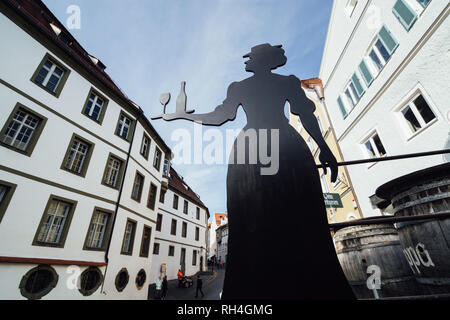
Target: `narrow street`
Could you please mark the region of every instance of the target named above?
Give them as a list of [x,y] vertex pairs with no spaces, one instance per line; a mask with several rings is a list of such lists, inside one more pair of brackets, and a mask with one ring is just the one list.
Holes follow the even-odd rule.
[[200,277],[203,279],[203,288],[202,290],[205,295],[202,299],[200,292],[198,298],[195,298],[196,288],[196,277],[193,277],[194,283],[192,287],[188,288],[178,288],[178,280],[170,280],[168,283],[168,291],[167,295],[166,300],[220,300],[220,294],[222,290],[223,283],[225,272],[224,268],[219,270],[215,269],[213,275],[204,275]]

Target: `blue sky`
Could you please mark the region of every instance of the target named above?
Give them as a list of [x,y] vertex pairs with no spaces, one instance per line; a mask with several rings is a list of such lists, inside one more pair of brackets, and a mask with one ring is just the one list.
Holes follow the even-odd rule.
[[[162,112],[159,100],[160,93],[171,92],[172,98],[167,107],[168,112],[174,111],[176,98],[180,90],[180,81],[187,81],[186,88],[188,109],[195,108],[198,113],[210,112],[225,99],[228,84],[244,79],[252,75],[245,72],[242,55],[250,51],[251,46],[263,43],[282,44],[288,59],[287,64],[275,72],[282,74],[295,74],[300,80],[318,76],[333,0],[310,1],[306,0],[280,0],[276,1],[256,0],[163,0],[134,0],[130,1],[90,0],[43,0],[49,8],[64,24],[70,15],[66,11],[69,5],[78,5],[81,10],[81,28],[69,30],[87,51],[101,60],[107,67],[106,71],[124,92],[143,109],[148,119]],[[215,212],[226,212],[226,165],[173,165],[208,207],[211,214]],[[172,131],[181,127],[193,132],[193,123],[185,121],[165,122],[161,120],[151,122],[161,136],[172,149],[177,142],[171,140]],[[245,115],[241,107],[235,120],[224,125],[219,130],[242,128],[246,122]]]

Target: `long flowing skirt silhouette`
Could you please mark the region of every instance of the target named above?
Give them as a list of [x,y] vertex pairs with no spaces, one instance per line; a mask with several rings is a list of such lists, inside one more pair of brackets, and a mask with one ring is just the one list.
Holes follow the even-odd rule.
[[[328,226],[323,198],[317,195],[323,194],[317,169],[309,148],[302,138],[286,121],[280,129],[279,172],[275,175],[261,175],[259,164],[249,165],[232,164],[228,165],[227,186],[227,200],[229,224],[229,235],[227,265],[222,299],[348,299],[354,297],[338,262]],[[236,141],[229,161],[238,147]]]

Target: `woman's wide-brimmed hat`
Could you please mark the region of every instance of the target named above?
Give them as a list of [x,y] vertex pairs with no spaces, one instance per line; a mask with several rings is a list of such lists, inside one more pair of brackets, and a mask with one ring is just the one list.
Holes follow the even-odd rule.
[[281,45],[277,45],[273,46],[267,43],[259,45],[258,45],[251,48],[251,52],[248,53],[243,56],[243,58],[247,58],[251,56],[249,55],[252,55],[260,53],[264,50],[270,48],[280,48],[283,46]]

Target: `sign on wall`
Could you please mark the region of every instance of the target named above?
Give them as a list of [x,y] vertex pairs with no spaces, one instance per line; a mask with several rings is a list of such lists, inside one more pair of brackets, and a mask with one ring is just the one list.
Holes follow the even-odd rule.
[[340,195],[336,193],[323,193],[325,204],[326,207],[329,208],[343,208],[343,206]]

